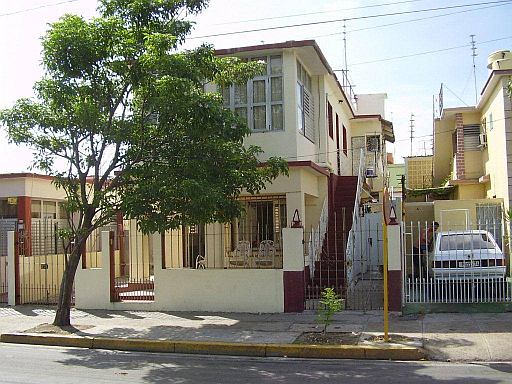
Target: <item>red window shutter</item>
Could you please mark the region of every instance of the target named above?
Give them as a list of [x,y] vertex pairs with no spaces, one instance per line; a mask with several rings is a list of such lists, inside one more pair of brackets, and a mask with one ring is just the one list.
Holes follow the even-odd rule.
[[328,122],[328,128],[329,136],[332,140],[334,136],[333,130],[334,132],[333,125],[333,112],[331,104],[328,101],[327,104]]

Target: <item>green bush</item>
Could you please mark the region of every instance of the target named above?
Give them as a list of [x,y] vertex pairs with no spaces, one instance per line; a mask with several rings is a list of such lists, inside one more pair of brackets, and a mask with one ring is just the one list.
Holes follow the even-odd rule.
[[340,296],[335,292],[333,288],[325,288],[322,292],[321,296],[320,305],[318,310],[317,321],[324,325],[323,332],[325,335],[328,325],[332,324],[332,316],[343,309],[343,302]]

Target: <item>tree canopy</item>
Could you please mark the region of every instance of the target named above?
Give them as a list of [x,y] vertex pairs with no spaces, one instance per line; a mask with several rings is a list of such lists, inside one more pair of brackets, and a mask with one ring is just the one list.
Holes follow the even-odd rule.
[[272,157],[262,165],[258,159],[261,148],[243,145],[243,139],[250,133],[245,123],[222,105],[220,94],[205,91],[205,84],[213,83],[224,86],[234,83],[244,83],[260,69],[257,62],[243,62],[237,59],[216,57],[211,46],[203,45],[191,50],[180,49],[194,25],[182,15],[196,15],[208,4],[206,0],[100,0],[99,17],[88,20],[76,15],[66,15],[51,25],[42,40],[42,60],[46,75],[34,85],[36,98],[18,100],[12,108],[0,112],[0,119],[7,128],[11,142],[33,147],[35,167],[56,176],[56,182],[67,194],[67,210],[74,213],[70,223],[75,244],[65,276],[72,281],[80,255],[80,247],[93,230],[109,222],[118,210],[137,220],[142,231],[161,231],[185,224],[225,221],[239,214],[241,207],[236,199],[243,189],[254,193],[287,169],[284,160]]

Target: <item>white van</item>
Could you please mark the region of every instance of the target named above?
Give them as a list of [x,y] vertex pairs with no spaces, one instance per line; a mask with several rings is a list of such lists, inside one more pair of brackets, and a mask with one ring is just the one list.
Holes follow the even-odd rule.
[[437,233],[433,255],[431,255],[431,267],[434,278],[440,280],[454,280],[477,279],[504,278],[506,271],[505,259],[503,253],[490,233],[484,230],[469,230],[465,231],[443,232]]

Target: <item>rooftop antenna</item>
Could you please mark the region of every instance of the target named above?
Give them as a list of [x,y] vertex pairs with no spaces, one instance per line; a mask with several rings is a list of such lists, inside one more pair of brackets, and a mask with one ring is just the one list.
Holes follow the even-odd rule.
[[414,122],[414,114],[411,113],[410,122],[410,156],[414,155],[413,154],[413,146]]
[[344,53],[344,59],[345,73],[349,72],[348,71],[347,55],[347,51],[346,26],[346,21],[344,18],[343,23],[343,35]]
[[476,49],[476,42],[474,39],[475,35],[471,33],[470,38],[471,36],[471,47],[472,53],[473,71],[474,80],[475,98],[475,105],[477,104],[478,100],[477,82],[476,77],[476,72],[475,57],[477,56]]

